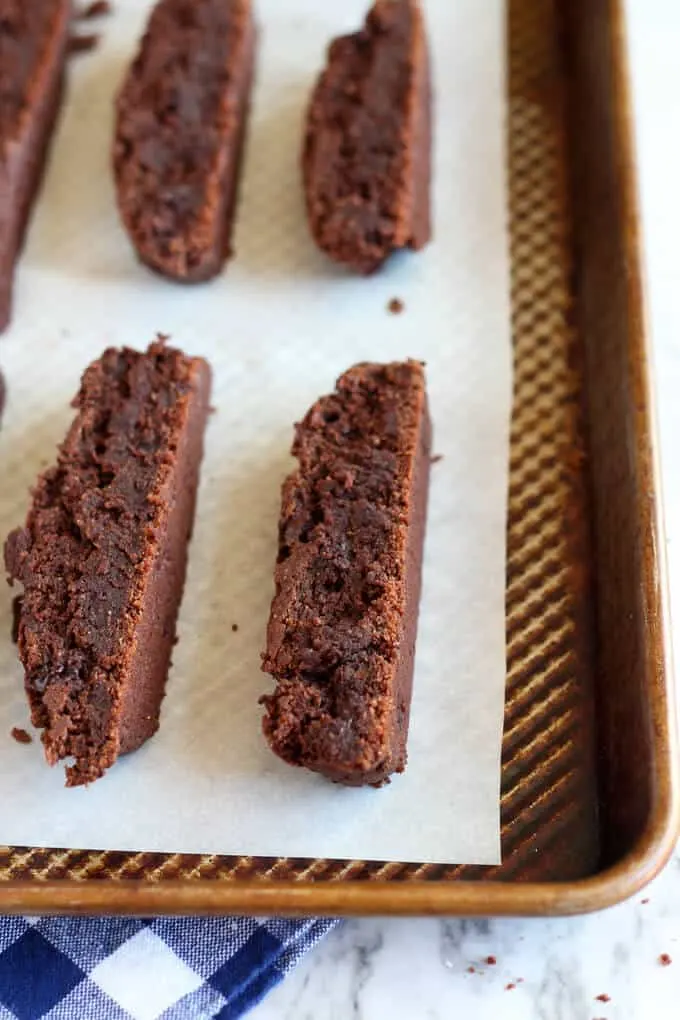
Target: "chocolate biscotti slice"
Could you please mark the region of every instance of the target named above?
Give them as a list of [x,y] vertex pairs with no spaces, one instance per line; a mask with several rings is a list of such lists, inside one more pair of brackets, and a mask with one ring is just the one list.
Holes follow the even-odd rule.
[[71,757],[66,784],[74,786],[95,780],[124,753],[136,749],[156,731],[175,636],[176,620],[183,589],[209,403],[210,371],[208,364],[158,343],[144,353],[111,349],[86,370],[75,404],[77,413],[53,467],[38,479],[25,527],[12,533],[4,546],[8,576],[24,584],[17,637],[33,724],[43,730],[42,739],[49,764]]
[[0,0],[0,219],[2,223],[0,234],[0,330],[5,329],[10,320],[15,262],[20,252],[32,205],[41,182],[51,138],[61,103],[71,10],[71,0]]
[[428,47],[423,16],[418,0],[377,0],[360,32],[334,40],[329,49],[327,67],[321,75],[310,102],[302,162],[307,211],[312,234],[319,247],[333,259],[365,275],[377,270],[393,252],[403,248],[422,249],[430,239],[431,95]]
[[256,33],[251,0],[160,0],[153,10],[138,55],[131,66],[118,97],[113,160],[118,202],[122,220],[142,262],[161,274],[185,282],[203,281],[217,275],[229,254],[254,69]]
[[420,589],[430,463],[431,432],[423,367],[413,361],[389,365],[361,364],[340,377],[335,393],[318,401],[298,427],[292,451],[300,466],[284,483],[274,595],[262,668],[276,679],[276,691],[261,700],[265,706],[264,732],[274,752],[290,764],[304,766],[345,785],[380,784],[405,767]]

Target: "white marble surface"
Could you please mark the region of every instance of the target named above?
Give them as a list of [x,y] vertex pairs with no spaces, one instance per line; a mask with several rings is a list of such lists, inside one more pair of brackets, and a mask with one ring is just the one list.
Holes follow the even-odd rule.
[[[599,915],[580,919],[545,921],[367,920],[342,924],[252,1015],[255,1020],[477,1020],[676,1020],[680,1013],[680,858],[678,854],[663,875],[635,900]],[[680,456],[675,452],[680,439],[680,58],[680,3],[676,0],[628,0],[651,316],[655,343],[672,599],[680,607]],[[658,958],[666,952],[673,961],[665,967]],[[495,967],[482,962],[490,955],[497,957]],[[597,1001],[599,994],[610,995],[610,1002]]]
[[[680,992],[680,865],[676,860],[650,889],[631,903],[591,917],[556,921],[372,920],[345,922],[250,1015],[258,1020],[509,1020],[678,1020]],[[673,962],[665,967],[658,959],[665,952]],[[611,998],[605,1004],[596,998],[603,993]],[[497,961],[494,966],[484,962],[491,954]]]

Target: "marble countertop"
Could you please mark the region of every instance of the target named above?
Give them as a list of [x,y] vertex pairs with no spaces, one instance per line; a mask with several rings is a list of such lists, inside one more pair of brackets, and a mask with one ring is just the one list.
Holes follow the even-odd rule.
[[[462,1020],[675,1020],[680,1014],[680,857],[679,853],[658,880],[634,900],[599,915],[565,920],[364,920],[342,923],[251,1015],[256,1020]],[[655,349],[672,602],[680,607],[680,461],[675,448],[680,436],[680,261],[677,247],[680,229],[680,5],[676,0],[627,0],[629,21],[651,317]]]
[[[658,880],[632,902],[590,917],[554,920],[367,920],[343,922],[250,1016],[258,1020],[453,1020],[678,1020],[680,993],[680,859],[676,859]],[[664,966],[664,953],[672,960]]]

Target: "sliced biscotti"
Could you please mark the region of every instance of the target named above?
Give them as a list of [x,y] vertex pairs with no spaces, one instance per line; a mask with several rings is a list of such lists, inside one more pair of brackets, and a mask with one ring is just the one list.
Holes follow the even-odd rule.
[[210,371],[206,362],[157,343],[145,353],[111,349],[86,370],[76,402],[77,414],[59,451],[56,465],[39,477],[24,527],[10,534],[4,549],[9,578],[24,585],[18,624],[18,643],[33,724],[41,729],[46,758],[52,764],[67,757],[74,761],[67,769],[68,786],[95,781],[121,754],[136,749],[156,731],[176,630],[176,619],[182,595],[209,401]]
[[10,321],[15,263],[20,253],[32,206],[41,182],[49,148],[62,97],[71,11],[71,0],[0,0],[0,219],[2,223],[0,234],[0,330],[4,330]]
[[183,282],[197,282],[216,276],[229,254],[254,69],[256,32],[251,0],[160,0],[153,10],[137,56],[129,70],[118,97],[113,159],[118,204],[122,220],[140,259],[157,272]]
[[293,449],[300,466],[286,481],[283,491],[275,595],[271,610],[263,668],[277,680],[274,692],[262,699],[265,706],[264,732],[274,752],[290,764],[305,766],[345,785],[380,784],[405,767],[429,478],[431,435],[423,367],[413,361],[387,365],[361,364],[338,379],[336,392],[315,404],[298,427]]
[[307,211],[312,235],[319,247],[334,260],[365,275],[378,269],[395,251],[403,248],[422,249],[430,239],[431,93],[428,49],[423,14],[418,0],[377,0],[360,32],[336,39],[329,48],[327,65],[314,90],[309,109],[302,162]]

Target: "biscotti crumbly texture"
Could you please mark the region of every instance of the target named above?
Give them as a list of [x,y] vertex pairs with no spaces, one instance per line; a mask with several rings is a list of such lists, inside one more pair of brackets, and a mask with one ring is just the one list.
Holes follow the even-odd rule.
[[229,255],[254,68],[256,33],[251,0],[161,0],[153,10],[141,46],[118,96],[113,162],[119,210],[125,226],[141,260],[155,271],[182,282],[204,281],[216,275]]
[[302,163],[308,217],[313,237],[320,248],[335,260],[360,273],[373,273],[394,252],[407,246],[418,251],[430,240],[431,94],[428,48],[423,16],[418,0],[379,0],[368,14],[364,28],[358,33],[336,39],[329,48],[327,67],[319,79],[310,104]]
[[74,760],[67,770],[68,786],[95,781],[122,754],[138,747],[157,730],[184,581],[210,394],[210,366],[161,344],[153,344],[146,353],[111,349],[86,370],[75,404],[77,414],[58,455],[57,464],[38,479],[25,527],[10,534],[5,546],[5,561],[10,580],[19,580],[24,588],[18,623],[18,642],[33,725],[41,729],[47,761]]
[[413,361],[387,365],[361,364],[340,377],[335,393],[318,401],[297,428],[293,449],[300,466],[284,483],[274,595],[262,668],[276,679],[276,691],[261,700],[265,706],[264,732],[274,752],[290,764],[301,765],[347,785],[380,784],[405,767],[420,589],[430,463],[431,431],[422,365]]
[[41,182],[54,127],[61,104],[71,10],[70,0],[0,0],[0,176],[2,183],[0,198],[2,227],[0,234],[0,330],[4,330],[10,321],[15,263],[20,252],[32,206]]

